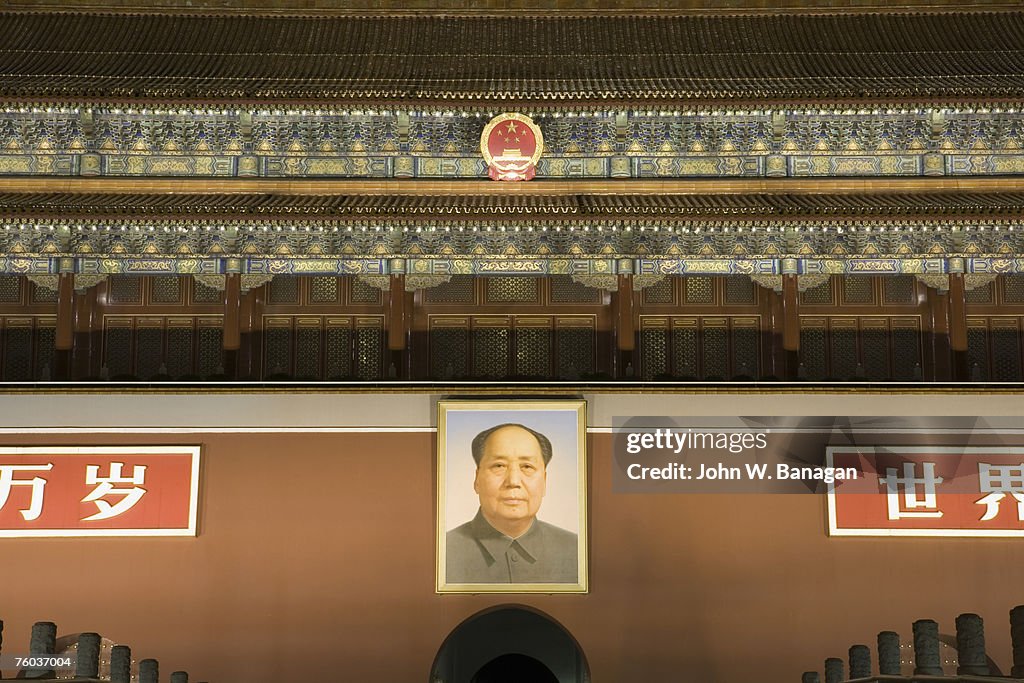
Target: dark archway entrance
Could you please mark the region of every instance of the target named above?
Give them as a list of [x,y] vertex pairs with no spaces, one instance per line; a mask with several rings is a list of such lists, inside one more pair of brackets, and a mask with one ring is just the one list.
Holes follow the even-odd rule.
[[431,673],[430,683],[523,683],[586,683],[590,680],[588,664],[578,644],[568,631],[548,615],[525,606],[502,606],[473,615],[454,629],[439,649]]
[[497,657],[486,664],[471,678],[471,683],[521,683],[525,682],[534,683],[559,683],[558,679],[547,666],[538,660],[522,654],[508,654]]

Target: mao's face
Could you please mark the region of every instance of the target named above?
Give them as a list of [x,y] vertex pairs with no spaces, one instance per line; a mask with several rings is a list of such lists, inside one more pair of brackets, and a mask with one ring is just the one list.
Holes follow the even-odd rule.
[[536,516],[546,491],[546,470],[539,442],[531,433],[515,426],[509,426],[493,432],[485,443],[482,456],[476,472],[474,488],[479,497],[481,508],[485,517],[496,522],[514,523],[530,519]]

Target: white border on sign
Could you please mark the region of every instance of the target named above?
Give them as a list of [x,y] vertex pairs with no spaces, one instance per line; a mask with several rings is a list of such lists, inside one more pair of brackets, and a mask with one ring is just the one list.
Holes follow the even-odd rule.
[[[894,529],[859,528],[838,528],[835,498],[835,487],[832,483],[828,488],[827,496],[828,536],[849,537],[920,537],[991,538],[1024,537],[1024,530],[994,529]],[[833,453],[857,453],[872,454],[880,452],[916,454],[925,453],[934,453],[947,455],[976,453],[1007,454],[1019,453],[1024,455],[1024,447],[982,447],[978,446],[946,447],[899,446],[835,447],[829,446],[826,450],[826,466],[833,467]]]
[[47,538],[70,537],[170,537],[197,536],[198,502],[201,446],[178,446],[62,446],[51,447],[43,446],[16,446],[0,447],[0,454],[25,455],[45,454],[66,455],[83,455],[95,453],[116,454],[185,454],[192,455],[188,527],[178,529],[72,529],[0,530],[0,538]]

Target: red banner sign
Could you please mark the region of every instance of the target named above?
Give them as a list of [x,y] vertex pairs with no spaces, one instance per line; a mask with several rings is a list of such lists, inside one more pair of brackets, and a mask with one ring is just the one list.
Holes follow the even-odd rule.
[[195,536],[198,502],[199,446],[161,446],[154,447],[0,447],[0,537],[65,536]]
[[1024,536],[1024,447],[918,447],[864,448],[842,447],[828,449],[827,459],[830,466],[856,468],[860,473],[858,478],[837,483],[828,493],[829,535],[865,536]]

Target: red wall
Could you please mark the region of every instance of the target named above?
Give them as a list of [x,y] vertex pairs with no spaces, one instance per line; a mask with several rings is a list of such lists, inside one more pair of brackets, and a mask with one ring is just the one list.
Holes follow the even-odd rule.
[[591,438],[591,592],[587,595],[533,596],[435,595],[434,590],[434,435],[425,433],[325,434],[87,435],[4,438],[5,444],[203,444],[199,537],[159,539],[4,539],[0,601],[6,654],[27,653],[30,625],[37,620],[56,621],[59,635],[91,630],[132,647],[137,658],[159,658],[162,671],[189,670],[192,681],[296,681],[300,674],[368,683],[426,682],[437,650],[450,631],[475,612],[497,604],[528,604],[554,617],[574,635],[587,655],[594,683],[617,683],[650,679],[739,681],[758,673],[764,680],[791,681],[857,642],[873,645],[876,632],[892,628],[908,640],[913,619],[937,618],[942,633],[952,633],[955,614],[973,610],[986,618],[988,652],[1007,673],[1010,665],[1007,611],[1024,600],[1024,543],[1016,539],[909,539],[829,538],[825,532],[824,499],[809,495],[628,495],[611,493],[611,436]]

